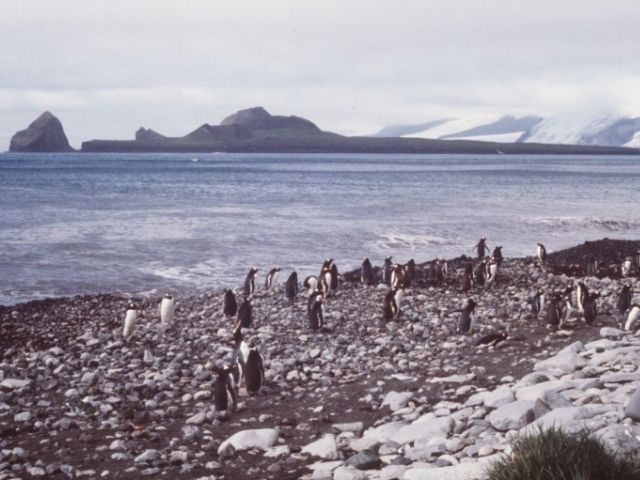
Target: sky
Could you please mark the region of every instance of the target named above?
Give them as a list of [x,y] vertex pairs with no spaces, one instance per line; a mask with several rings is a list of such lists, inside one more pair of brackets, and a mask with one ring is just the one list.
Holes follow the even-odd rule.
[[506,114],[566,115],[578,111],[640,116],[640,0],[494,0],[472,1],[450,0],[319,0],[192,0],[177,2],[153,0],[0,0],[0,151],[7,149],[11,135],[48,109],[61,119],[72,146],[79,148],[82,141],[97,138],[131,139],[140,125],[170,136],[182,136],[204,123],[216,124],[236,110],[261,105],[274,114],[305,116],[325,130],[351,135],[370,134],[387,125],[419,123],[440,118],[497,117]]

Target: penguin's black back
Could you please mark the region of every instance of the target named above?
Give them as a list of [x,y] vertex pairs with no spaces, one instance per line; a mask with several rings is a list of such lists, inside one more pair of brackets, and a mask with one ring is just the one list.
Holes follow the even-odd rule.
[[318,330],[323,326],[322,305],[320,301],[310,301],[308,305],[308,313],[309,325],[312,330]]
[[245,384],[247,392],[251,395],[254,395],[258,393],[264,379],[264,372],[262,358],[258,351],[254,348],[249,351],[248,357],[245,363]]
[[246,298],[241,305],[238,311],[238,320],[242,328],[251,328],[253,321],[252,312],[252,308],[251,303]]
[[295,298],[298,292],[298,279],[297,274],[294,270],[288,278],[285,285],[285,289],[286,297],[290,299]]
[[235,316],[237,313],[237,304],[235,296],[232,290],[226,290],[224,298],[224,314],[228,316]]
[[395,316],[397,310],[397,306],[395,300],[395,290],[390,290],[385,296],[383,307],[383,320],[388,321],[392,320]]
[[629,309],[631,302],[631,294],[629,285],[624,285],[618,296],[617,305],[618,313],[623,314]]

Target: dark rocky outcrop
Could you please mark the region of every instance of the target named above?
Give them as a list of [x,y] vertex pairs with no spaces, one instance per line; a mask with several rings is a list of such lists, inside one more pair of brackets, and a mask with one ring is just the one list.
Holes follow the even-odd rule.
[[46,111],[30,124],[28,128],[17,132],[11,139],[9,151],[12,152],[69,152],[74,151],[70,145],[66,136],[62,125],[58,118],[48,111]]
[[135,138],[137,141],[148,142],[159,141],[168,138],[151,129],[147,129],[141,126],[135,133]]
[[290,132],[288,133],[307,134],[322,133],[322,131],[312,122],[303,118],[294,116],[287,116],[271,115],[261,106],[252,108],[241,110],[225,118],[221,123],[222,126],[231,125],[240,125],[253,132],[280,130]]

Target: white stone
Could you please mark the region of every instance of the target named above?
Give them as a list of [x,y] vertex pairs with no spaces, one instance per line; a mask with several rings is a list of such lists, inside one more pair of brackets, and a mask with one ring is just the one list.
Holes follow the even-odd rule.
[[549,412],[520,430],[520,434],[538,433],[539,429],[546,430],[552,427],[566,429],[573,432],[582,429],[584,425],[581,421],[591,418],[596,412],[584,407],[566,407],[562,408],[558,408]]
[[437,468],[410,468],[405,471],[403,479],[408,480],[479,480],[484,477],[485,472],[490,462],[496,459],[496,455],[485,457],[476,462],[466,462],[453,466]]
[[333,480],[367,480],[367,475],[366,473],[355,468],[350,466],[340,466],[334,470],[333,475]]
[[519,400],[503,406],[491,412],[486,418],[494,429],[501,431],[519,429],[525,426],[535,420],[534,408],[535,402],[523,400]]
[[534,401],[539,398],[543,399],[545,392],[550,391],[559,392],[570,388],[573,386],[571,382],[560,380],[551,380],[520,388],[516,392],[515,396],[517,400],[525,400]]
[[158,459],[158,454],[157,450],[153,449],[148,449],[136,457],[135,458],[134,462],[137,463],[141,463],[152,462]]
[[233,446],[237,450],[246,450],[255,448],[263,450],[267,450],[275,444],[279,436],[277,431],[274,429],[265,428],[267,429],[256,429],[244,430],[237,432],[223,442],[218,449],[218,453],[227,450],[229,445]]
[[484,405],[493,408],[497,408],[512,402],[516,399],[513,394],[510,387],[503,385],[493,391],[484,393]]
[[335,460],[339,459],[339,455],[334,434],[326,434],[321,438],[308,444],[302,448],[302,453],[309,453],[310,455],[329,460]]
[[0,384],[0,389],[9,390],[13,390],[22,388],[30,384],[32,380],[27,380],[12,378],[5,378]]
[[587,363],[580,355],[571,351],[565,351],[547,359],[536,363],[534,367],[535,371],[544,370],[549,370],[553,372],[565,374],[570,373],[580,368],[584,367]]
[[453,429],[455,423],[453,419],[449,417],[426,418],[423,416],[414,422],[402,428],[392,435],[391,440],[401,444],[405,444],[413,442],[418,439],[429,437],[438,437],[447,436]]
[[385,397],[382,403],[382,406],[388,405],[391,410],[395,411],[405,407],[409,401],[414,395],[410,392],[402,392],[390,391]]
[[626,334],[625,333],[625,332],[616,328],[608,327],[602,327],[600,330],[600,336],[604,338],[611,338],[616,339],[621,337]]

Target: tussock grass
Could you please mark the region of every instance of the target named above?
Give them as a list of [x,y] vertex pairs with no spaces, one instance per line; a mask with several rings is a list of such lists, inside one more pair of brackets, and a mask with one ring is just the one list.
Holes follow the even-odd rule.
[[487,469],[486,480],[640,480],[640,464],[636,459],[624,458],[609,451],[603,443],[588,432],[584,431],[573,434],[567,433],[559,429],[550,429],[519,437],[513,443],[511,456],[495,462]]

